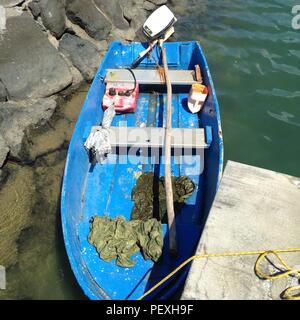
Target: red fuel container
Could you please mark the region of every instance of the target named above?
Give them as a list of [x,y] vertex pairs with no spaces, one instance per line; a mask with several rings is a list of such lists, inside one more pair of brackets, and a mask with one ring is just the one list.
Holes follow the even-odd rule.
[[111,82],[106,84],[106,90],[103,99],[102,106],[105,111],[113,102],[114,104],[116,113],[131,113],[135,112],[136,107],[139,93],[139,87],[137,83],[133,91],[134,84],[130,83],[115,83]]

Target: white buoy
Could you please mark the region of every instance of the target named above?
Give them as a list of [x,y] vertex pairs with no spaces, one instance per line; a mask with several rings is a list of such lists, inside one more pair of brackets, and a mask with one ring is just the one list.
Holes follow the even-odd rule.
[[208,90],[206,86],[199,84],[193,84],[190,90],[189,96],[188,99],[188,106],[189,110],[193,113],[196,113],[200,111],[206,99],[208,94]]

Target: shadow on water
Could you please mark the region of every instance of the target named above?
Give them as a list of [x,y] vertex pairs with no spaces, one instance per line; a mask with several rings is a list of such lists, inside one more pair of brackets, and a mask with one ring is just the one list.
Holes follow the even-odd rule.
[[[61,198],[60,196],[57,205],[58,206],[56,224],[56,241],[55,248],[56,246],[57,257],[60,262],[62,273],[64,278],[62,282],[62,290],[65,292],[71,290],[73,299],[87,299],[82,290],[79,286],[72,271],[67,255],[67,253],[64,244],[63,233],[61,221],[61,215],[60,206]],[[62,179],[61,181],[61,187],[62,185]]]

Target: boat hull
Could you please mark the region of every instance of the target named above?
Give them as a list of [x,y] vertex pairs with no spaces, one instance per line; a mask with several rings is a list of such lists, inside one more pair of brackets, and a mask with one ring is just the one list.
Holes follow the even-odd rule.
[[[156,175],[164,176],[164,169],[160,154],[152,158],[144,154],[135,154],[130,158],[112,154],[108,162],[102,165],[91,165],[83,145],[88,136],[92,126],[99,125],[103,115],[101,104],[105,89],[104,79],[107,69],[127,67],[134,61],[139,52],[145,48],[140,42],[127,45],[113,41],[97,73],[89,91],[74,131],[70,144],[64,174],[61,198],[61,215],[65,245],[72,269],[85,294],[91,299],[136,299],[182,262],[194,253],[207,216],[218,187],[223,167],[223,146],[219,108],[209,69],[200,45],[196,42],[181,42],[165,43],[169,68],[180,69],[193,69],[195,64],[200,64],[204,84],[208,87],[209,94],[201,113],[193,115],[188,111],[187,104],[188,92],[174,90],[172,102],[172,126],[181,128],[208,127],[212,129],[211,144],[208,149],[202,150],[201,154],[184,155],[184,163],[180,162],[176,156],[172,157],[172,175],[187,175],[195,182],[196,190],[176,218],[178,249],[179,255],[175,258],[171,258],[168,253],[168,241],[167,226],[163,224],[164,234],[164,249],[160,262],[155,264],[151,261],[145,261],[140,253],[134,256],[135,266],[131,268],[123,268],[116,266],[115,262],[107,263],[100,259],[94,247],[89,244],[87,239],[89,232],[91,218],[96,215],[107,215],[113,218],[118,215],[123,215],[129,220],[132,207],[131,191],[139,175],[144,172],[153,171]],[[157,92],[141,91],[135,113],[117,116],[112,125],[133,126],[150,126],[163,127],[165,122],[166,92]],[[146,298],[151,299],[164,299],[172,297],[185,280],[189,267],[187,267]],[[147,57],[141,64],[141,68],[154,68],[156,63],[160,61],[160,54],[157,50],[153,52],[154,60]]]

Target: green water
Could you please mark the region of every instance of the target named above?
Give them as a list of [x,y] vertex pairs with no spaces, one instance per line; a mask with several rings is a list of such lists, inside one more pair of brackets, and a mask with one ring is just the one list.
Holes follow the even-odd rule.
[[[283,0],[221,0],[212,1],[191,1],[194,5],[180,21],[176,29],[177,39],[190,40],[195,39],[200,41],[208,61],[218,96],[221,112],[225,152],[225,160],[229,159],[293,175],[300,176],[300,145],[299,141],[300,125],[300,32],[292,29],[291,22],[293,17],[291,13],[293,5],[300,2]],[[197,11],[197,7],[201,7],[201,15]]]
[[[225,160],[229,159],[293,175],[300,176],[300,145],[298,138],[300,131],[300,62],[300,31],[292,30],[291,21],[293,17],[291,13],[292,7],[298,1],[268,0],[214,0],[188,1],[188,7],[184,7],[185,0],[174,8],[179,19],[176,28],[176,36],[178,40],[198,40],[204,49],[214,81],[220,105],[225,148]],[[34,183],[30,204],[23,204],[28,208],[32,208],[31,220],[26,229],[22,232],[17,244],[17,263],[7,271],[7,290],[0,292],[0,298],[59,299],[80,299],[84,297],[71,272],[64,249],[60,226],[59,205],[59,192],[66,152],[65,147],[43,157],[30,168],[31,172],[13,163],[9,164],[10,168],[14,173],[11,184],[22,179],[25,174],[33,179]],[[52,126],[55,130],[37,139],[39,144],[55,142],[59,139],[67,142],[86,93],[80,93],[68,102],[67,107],[61,111],[62,117],[53,121]]]
[[70,268],[63,241],[60,216],[60,191],[68,144],[77,119],[87,93],[88,88],[84,86],[74,95],[67,99],[62,99],[60,106],[46,126],[36,132],[32,132],[30,138],[31,147],[30,152],[32,156],[39,155],[33,164],[25,165],[9,161],[6,165],[4,170],[9,173],[6,183],[0,187],[0,264],[7,267],[7,277],[6,290],[0,290],[0,299],[86,299],[78,285]]

